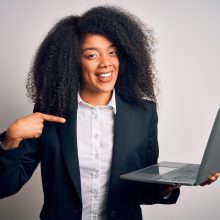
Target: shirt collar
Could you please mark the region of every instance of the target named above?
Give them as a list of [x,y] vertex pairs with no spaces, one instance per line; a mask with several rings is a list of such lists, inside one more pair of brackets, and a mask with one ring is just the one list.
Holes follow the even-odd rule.
[[106,106],[101,106],[103,105],[99,106],[100,105],[96,106],[95,106],[85,102],[85,100],[84,102],[80,96],[79,91],[78,94],[78,107],[80,103],[81,103],[87,106],[95,108],[93,107],[112,107],[114,114],[116,114],[116,108],[115,93],[115,89],[113,89],[112,97],[111,98],[109,102]]

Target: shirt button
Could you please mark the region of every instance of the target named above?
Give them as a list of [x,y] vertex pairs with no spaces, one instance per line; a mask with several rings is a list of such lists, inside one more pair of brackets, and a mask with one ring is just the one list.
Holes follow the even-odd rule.
[[93,194],[97,194],[97,190],[93,188],[92,191]]
[[92,117],[95,119],[97,119],[97,113],[94,109],[92,112]]
[[78,209],[74,209],[75,214],[76,213],[79,213],[81,211]]
[[94,137],[96,140],[98,138],[98,134],[95,134]]
[[110,215],[111,215],[112,218],[115,218],[116,216],[116,211],[112,211]]
[[97,218],[96,214],[95,216],[94,214],[92,217],[93,220],[96,220]]
[[95,159],[99,160],[97,159],[99,159],[99,154],[97,152],[95,155]]

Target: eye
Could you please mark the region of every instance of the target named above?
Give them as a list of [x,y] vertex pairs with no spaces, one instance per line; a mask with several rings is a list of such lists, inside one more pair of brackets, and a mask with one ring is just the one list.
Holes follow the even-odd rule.
[[115,49],[111,51],[110,50],[110,55],[117,56],[118,54],[116,49]]
[[94,58],[98,57],[98,55],[94,53],[90,53],[92,54],[87,54],[86,57],[87,58],[91,59]]

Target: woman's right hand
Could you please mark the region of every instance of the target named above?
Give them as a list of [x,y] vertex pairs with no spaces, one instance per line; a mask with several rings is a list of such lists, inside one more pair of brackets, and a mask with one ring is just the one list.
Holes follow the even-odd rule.
[[35,113],[34,113],[18,119],[9,126],[6,132],[6,134],[4,140],[1,145],[5,150],[16,148],[17,148],[22,140],[30,138],[38,138],[41,136],[44,125],[44,121],[47,121],[61,123],[65,123],[65,119],[60,117],[54,116],[37,112]]

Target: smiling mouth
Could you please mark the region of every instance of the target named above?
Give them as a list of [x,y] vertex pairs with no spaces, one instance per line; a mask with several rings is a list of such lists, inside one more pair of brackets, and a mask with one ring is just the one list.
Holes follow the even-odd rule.
[[113,75],[113,71],[109,72],[97,73],[95,74],[97,78],[100,83],[110,83],[112,81]]
[[112,76],[112,72],[107,72],[105,73],[97,73],[96,76],[102,78],[107,78]]

